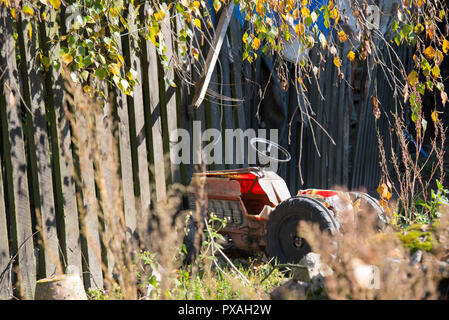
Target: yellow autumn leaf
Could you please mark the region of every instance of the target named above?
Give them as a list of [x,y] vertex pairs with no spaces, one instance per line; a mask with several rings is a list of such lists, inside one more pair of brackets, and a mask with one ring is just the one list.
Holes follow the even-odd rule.
[[194,23],[201,31],[201,21],[199,19],[195,19],[194,22]]
[[61,2],[60,0],[49,0],[50,4],[56,9],[58,10],[60,8]]
[[31,16],[34,16],[34,10],[30,7],[26,5],[24,5],[22,10],[24,14]]
[[213,1],[213,6],[215,10],[216,13],[220,10],[221,6],[222,6],[220,1]]
[[293,15],[292,13],[293,17],[293,18],[297,19],[299,16],[299,12],[298,8],[297,8],[293,10]]
[[246,45],[247,42],[248,34],[245,32],[242,38],[242,40]]
[[434,30],[433,26],[432,26],[428,24],[426,24],[426,36],[430,37],[428,38],[432,40],[434,35]]
[[431,118],[433,122],[437,122],[438,120],[438,114],[435,109],[431,114]]
[[301,13],[304,17],[305,18],[309,17],[310,15],[310,10],[306,7],[302,7],[301,9]]
[[408,75],[408,79],[409,81],[411,86],[415,86],[418,82],[418,73],[414,70]]
[[83,91],[87,93],[90,93],[91,91],[91,87],[89,85],[85,85],[83,88]]
[[15,8],[11,8],[10,11],[13,18],[17,19],[16,12]]
[[298,23],[295,27],[295,32],[298,37],[300,36],[300,27]]
[[200,2],[199,1],[195,1],[193,2],[194,6],[195,7],[199,9],[200,7]]
[[443,40],[442,49],[445,54],[447,54],[449,51],[449,41],[445,39]]
[[429,46],[430,47],[427,47],[424,51],[425,56],[430,60],[434,60],[436,51],[435,50],[433,47]]
[[432,74],[434,78],[438,78],[440,74],[440,69],[436,64],[431,70]]
[[338,31],[338,35],[340,42],[345,42],[347,39],[347,37],[344,31],[342,29],[339,33]]
[[28,24],[28,28],[29,38],[31,41],[33,33],[33,28],[32,30],[31,24]]
[[384,183],[382,183],[382,184],[378,186],[377,191],[381,198],[388,200],[391,198],[391,194],[388,189],[387,185]]
[[336,67],[339,68],[341,67],[341,60],[338,56],[334,58],[333,62]]
[[347,54],[347,58],[351,61],[353,61],[355,58],[355,53],[352,51],[351,51]]
[[257,50],[260,46],[261,42],[256,36],[253,40],[252,44],[252,48],[255,50]]
[[192,53],[194,56],[197,61],[199,57],[199,53],[198,49],[194,48],[192,48]]
[[61,60],[66,64],[70,64],[73,60],[73,58],[70,53],[67,53],[61,56]]
[[259,15],[263,15],[263,3],[259,1],[256,6],[256,11]]
[[109,71],[114,75],[116,75],[120,73],[120,65],[116,63],[111,63],[108,67]]
[[304,35],[305,31],[305,25],[304,24],[300,22],[299,24],[300,28],[300,34],[303,35]]
[[154,13],[154,17],[156,21],[159,21],[164,19],[165,17],[165,13],[163,11],[159,11],[159,12]]
[[330,15],[331,19],[335,20],[335,23],[339,23],[338,22],[340,15],[337,9],[338,8],[335,8],[331,10]]
[[440,65],[442,62],[444,58],[444,57],[443,53],[439,50],[436,51],[436,56],[437,56],[435,60],[435,63],[438,65]]

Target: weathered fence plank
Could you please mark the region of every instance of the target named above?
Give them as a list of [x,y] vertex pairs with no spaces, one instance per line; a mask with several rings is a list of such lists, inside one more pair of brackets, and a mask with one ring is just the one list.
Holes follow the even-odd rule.
[[[233,60],[232,65],[231,80],[234,99],[239,100],[232,103],[236,105],[233,111],[236,122],[235,127],[246,131],[246,123],[244,106],[243,101],[242,74],[242,63],[243,65],[242,56],[243,54],[241,42],[242,34],[239,21],[237,19],[234,13],[231,19],[230,30],[230,34],[231,50],[228,51]],[[237,140],[238,148],[241,148],[243,152],[243,161],[242,166],[247,168],[249,160],[247,156],[248,154],[245,150],[245,141],[243,136],[241,140],[239,135]],[[250,148],[249,141],[248,142],[248,148]]]
[[[218,147],[214,149],[214,153],[220,147],[221,156],[217,158],[219,158],[219,162],[214,162],[210,167],[214,170],[222,170],[226,167],[223,162],[223,151],[221,147],[224,140],[222,130],[222,123],[221,121],[223,113],[223,108],[219,104],[218,98],[214,96],[214,97],[210,96],[208,102],[209,102],[208,109],[208,118],[207,120],[208,124],[208,128],[217,129],[220,133],[218,141],[214,141]],[[210,91],[219,94],[218,84],[217,65],[216,65],[215,69],[211,76],[211,79],[209,87]]]
[[161,107],[159,96],[159,75],[156,48],[151,43],[150,41],[146,41],[146,52],[147,54],[146,61],[148,76],[149,98],[150,112],[151,112],[149,121],[152,134],[152,147],[154,162],[154,174],[156,197],[158,201],[162,201],[166,199],[165,161],[164,156],[161,119],[162,118]]
[[53,186],[49,148],[49,140],[44,99],[43,80],[42,74],[39,70],[40,65],[40,61],[35,53],[39,51],[38,34],[38,24],[25,16],[18,20],[21,22],[21,27],[23,38],[19,35],[19,39],[24,41],[20,43],[22,48],[22,81],[24,89],[24,99],[26,104],[29,109],[27,116],[29,131],[28,130],[31,164],[31,170],[34,184],[35,208],[41,212],[37,216],[41,234],[39,236],[42,242],[40,245],[40,255],[41,259],[39,276],[43,278],[55,275],[60,266],[59,257],[59,243],[57,233],[56,211],[53,193]]
[[15,46],[13,35],[13,24],[10,16],[5,6],[1,6],[1,30],[0,34],[1,52],[1,67],[4,71],[1,90],[4,95],[4,103],[0,110],[0,117],[2,121],[2,135],[9,138],[4,141],[4,152],[6,159],[7,184],[11,187],[13,196],[9,200],[12,236],[12,247],[14,254],[17,254],[18,268],[18,278],[20,285],[20,295],[27,299],[33,299],[36,276],[36,262],[34,252],[32,227],[27,172],[27,166],[20,108],[21,91],[18,79],[19,72],[17,68]]
[[[74,173],[74,167],[72,149],[72,136],[68,119],[66,118],[64,106],[64,83],[61,72],[51,67],[44,75],[45,83],[45,101],[47,106],[50,126],[50,130],[53,171],[55,178],[55,193],[59,222],[60,236],[59,240],[62,248],[63,258],[63,267],[72,266],[76,267],[80,272],[82,271],[81,252],[81,242]],[[48,18],[46,23],[40,25],[40,41],[42,44],[43,55],[47,56],[50,60],[54,60],[59,49],[58,44],[54,48],[50,48],[50,39],[53,39],[58,32],[59,27],[56,22],[58,17],[55,11],[48,8],[44,9]],[[60,19],[63,20],[62,14]]]
[[[169,84],[165,83],[165,108],[167,117],[168,141],[169,149],[179,141],[175,140],[171,141],[171,135],[170,133],[177,129],[178,125],[177,117],[177,113],[176,88]],[[170,65],[174,66],[174,59],[175,47],[173,46],[172,31],[171,29],[170,18],[166,17],[162,24],[162,32],[164,36],[167,51],[166,53],[167,61]],[[180,182],[180,177],[179,166],[170,158],[171,183],[175,183]],[[165,76],[172,81],[174,78],[174,70],[172,67]],[[166,9],[166,4],[164,4],[164,5]]]
[[[12,296],[8,266],[10,259],[9,245],[8,238],[8,232],[6,210],[3,185],[2,162],[1,149],[0,152],[0,300],[8,299]],[[0,108],[4,107],[0,102]],[[1,131],[0,133],[0,139],[2,138]]]
[[[102,260],[102,252],[100,234],[100,226],[98,214],[100,213],[97,199],[95,179],[97,173],[94,169],[94,154],[96,141],[94,141],[95,137],[91,137],[92,127],[90,116],[85,110],[91,106],[86,106],[87,100],[79,97],[79,93],[68,86],[66,90],[65,98],[67,105],[71,105],[71,113],[72,118],[71,127],[76,148],[75,157],[75,161],[77,180],[78,203],[80,215],[82,256],[83,256],[83,268],[84,282],[86,289],[91,288],[103,288]],[[99,107],[97,104],[92,107]]]
[[227,42],[227,35],[226,37],[220,55],[220,61],[219,63],[221,67],[220,72],[221,70],[220,76],[223,96],[222,94],[221,105],[223,109],[223,129],[224,153],[224,157],[226,165],[229,169],[233,169],[238,167],[236,163],[236,159],[235,146],[234,138],[229,139],[225,134],[225,130],[228,129],[235,130],[235,122],[232,104],[229,100],[232,96],[231,91],[230,63],[229,54],[229,48]]
[[131,117],[134,121],[133,130],[131,134],[134,138],[136,143],[135,147],[137,156],[135,160],[137,168],[137,176],[134,178],[138,187],[138,191],[136,203],[136,208],[138,213],[137,220],[137,228],[139,233],[143,232],[147,224],[150,213],[151,197],[148,154],[147,151],[147,133],[145,123],[144,94],[142,74],[143,70],[140,58],[141,54],[140,45],[139,33],[137,30],[137,25],[136,20],[137,12],[134,11],[134,6],[130,5],[127,18],[131,32],[128,37],[129,41],[127,50],[130,67],[136,71],[136,79],[137,83],[134,94],[129,100],[130,110],[129,110]]
[[[175,82],[178,88],[177,93],[177,109],[179,113],[177,118],[178,118],[179,127],[188,131],[188,132],[192,132],[192,124],[191,122],[192,118],[191,114],[193,113],[189,105],[189,92],[188,84],[181,80],[179,75],[175,74]],[[181,163],[181,178],[182,182],[186,185],[189,183],[193,173],[193,169],[191,164],[192,152],[189,152],[188,156],[189,158],[189,163]],[[179,36],[184,28],[185,27],[184,22],[181,18],[179,12],[176,15],[176,34]],[[177,51],[178,55],[183,50],[178,43]],[[186,61],[181,61],[178,63],[182,63],[184,68],[186,67]],[[188,140],[192,138],[189,134]],[[192,142],[188,145],[192,146]]]
[[[80,175],[82,186],[82,191],[83,207],[81,211],[82,239],[82,246],[85,266],[84,281],[86,288],[103,288],[102,259],[100,236],[99,222],[97,214],[98,210],[96,199],[95,183],[93,163],[88,151],[85,150],[80,152],[79,164],[80,166]],[[88,146],[89,142],[85,136],[78,136],[80,146]]]
[[[95,117],[96,127],[96,132],[99,146],[99,163],[95,163],[96,171],[100,171],[100,179],[104,178],[105,186],[98,186],[99,196],[101,198],[102,214],[99,218],[99,222],[103,229],[101,235],[103,240],[104,250],[102,260],[106,267],[103,271],[106,269],[109,274],[108,276],[112,277],[115,264],[114,256],[111,248],[111,244],[115,231],[111,221],[113,221],[110,215],[115,215],[123,210],[123,200],[120,193],[120,182],[118,181],[118,165],[112,161],[119,159],[119,154],[115,159],[115,152],[118,151],[118,145],[114,135],[115,126],[111,103],[104,100],[102,112],[98,112]],[[101,88],[107,98],[109,92],[108,88]]]
[[[115,107],[118,123],[120,159],[120,170],[121,174],[124,205],[125,220],[128,236],[134,235],[137,225],[136,206],[135,202],[134,189],[132,162],[130,138],[130,129],[128,109],[128,103],[126,95],[122,90],[115,89],[114,100],[114,109]],[[113,39],[124,52],[121,43],[121,38],[113,36]],[[121,75],[126,73],[123,65],[121,68]]]

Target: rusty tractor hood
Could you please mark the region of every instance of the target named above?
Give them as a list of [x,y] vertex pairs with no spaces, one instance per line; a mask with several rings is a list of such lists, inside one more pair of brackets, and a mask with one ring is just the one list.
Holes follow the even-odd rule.
[[[279,205],[281,202],[291,197],[291,195],[283,179],[275,173],[270,171],[266,171],[256,167],[252,167],[248,168],[228,170],[210,171],[194,174],[191,186],[195,184],[195,177],[207,177],[206,184],[206,193],[210,195],[212,194],[220,196],[223,196],[228,193],[233,197],[241,195],[242,193],[265,194],[271,203],[275,206]],[[226,187],[218,181],[223,180],[229,181]]]

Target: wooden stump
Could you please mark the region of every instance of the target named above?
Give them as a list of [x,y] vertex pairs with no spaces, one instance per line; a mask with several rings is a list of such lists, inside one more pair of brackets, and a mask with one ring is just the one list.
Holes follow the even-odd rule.
[[35,300],[87,300],[87,296],[84,289],[83,283],[79,275],[80,274],[66,274],[64,275],[54,276],[37,281],[36,285],[35,296]]

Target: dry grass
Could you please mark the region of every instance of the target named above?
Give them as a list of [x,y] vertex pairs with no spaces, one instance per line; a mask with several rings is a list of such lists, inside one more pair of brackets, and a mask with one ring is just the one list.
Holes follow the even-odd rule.
[[[326,295],[331,299],[438,299],[438,284],[442,277],[438,270],[438,261],[443,252],[448,252],[449,244],[447,239],[448,225],[448,212],[440,222],[435,232],[440,244],[428,252],[424,251],[422,263],[410,264],[411,250],[403,245],[399,239],[398,232],[391,227],[382,232],[378,232],[375,215],[363,210],[357,216],[355,223],[348,223],[344,225],[344,232],[331,238],[327,232],[322,232],[315,226],[303,224],[299,227],[305,238],[311,245],[312,251],[320,253],[323,262],[330,266],[333,271],[332,275],[326,278],[325,289]],[[374,278],[366,277],[366,272],[370,272],[370,266],[375,266],[378,277]]]
[[[431,201],[431,189],[436,189],[436,180],[443,184],[445,176],[445,170],[444,166],[446,131],[443,126],[441,120],[429,124],[427,129],[423,128],[422,123],[422,111],[419,111],[417,123],[406,126],[404,119],[399,115],[393,115],[393,130],[390,130],[388,151],[385,149],[383,139],[378,131],[378,137],[380,161],[383,176],[381,181],[386,184],[397,200],[397,203],[393,205],[398,216],[398,223],[414,223],[417,217],[426,217],[429,222],[434,218],[431,211],[424,207],[419,207],[415,204],[417,199],[421,199],[427,203]],[[434,131],[433,136],[429,141],[430,148],[427,159],[421,155],[421,149],[425,142],[424,137],[429,134],[432,126]],[[409,127],[412,127],[416,133],[412,136],[407,137],[406,133]],[[416,142],[409,141],[411,138]]]
[[[92,240],[86,220],[89,214],[96,215],[101,223],[100,236],[104,249],[96,253],[101,261],[105,282],[105,291],[108,298],[139,299],[267,299],[269,290],[286,280],[281,272],[274,272],[267,280],[261,281],[271,270],[271,264],[256,259],[248,265],[231,262],[220,256],[217,246],[210,245],[213,239],[202,237],[197,231],[194,245],[201,250],[197,258],[188,266],[182,264],[183,254],[180,250],[184,233],[186,212],[179,212],[181,197],[186,191],[182,185],[169,186],[165,201],[152,200],[153,205],[149,221],[137,220],[137,227],[130,231],[124,208],[116,123],[110,109],[96,105],[69,81],[67,85],[71,92],[69,116],[81,170],[78,176],[80,218],[82,222],[82,233],[89,244]],[[310,225],[300,225],[300,231],[311,245],[313,251],[321,254],[323,261],[332,268],[333,274],[326,279],[325,292],[330,299],[434,299],[438,297],[438,285],[441,275],[437,272],[438,261],[447,255],[449,246],[447,213],[436,228],[435,235],[440,244],[429,252],[424,252],[422,264],[409,264],[410,250],[403,246],[394,227],[379,233],[375,221],[375,215],[366,212],[356,216],[355,221],[346,221],[343,226],[344,232],[333,238]],[[204,190],[204,182],[200,178],[197,182],[196,210],[193,215],[201,231],[205,225],[201,217],[205,216],[207,202]],[[406,176],[404,181],[399,181],[399,190],[404,197],[416,196],[416,192],[409,194],[417,186],[426,187],[425,181],[417,177]],[[371,289],[358,272],[371,265],[376,266],[379,273],[379,287],[375,290]],[[412,158],[403,158],[411,172],[419,169]],[[88,184],[87,172],[93,172],[95,188]],[[435,152],[439,160],[441,153],[438,148]],[[404,149],[407,143],[402,141]],[[399,120],[396,126],[401,127]]]

